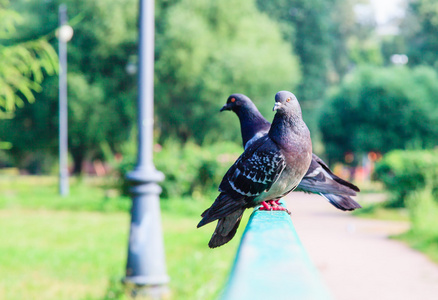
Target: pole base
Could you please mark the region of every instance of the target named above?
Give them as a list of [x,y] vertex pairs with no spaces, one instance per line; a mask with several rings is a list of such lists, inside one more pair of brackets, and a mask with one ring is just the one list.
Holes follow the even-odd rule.
[[161,276],[126,276],[122,281],[123,283],[128,285],[130,284],[142,286],[166,285],[169,281],[169,277],[167,275],[163,275]]
[[123,281],[125,287],[125,291],[128,296],[133,299],[138,300],[166,300],[171,298],[170,295],[171,295],[170,290],[166,284],[158,284],[154,285],[148,284],[149,285],[141,284],[137,284],[135,281],[139,280],[139,278],[133,277],[126,277]]

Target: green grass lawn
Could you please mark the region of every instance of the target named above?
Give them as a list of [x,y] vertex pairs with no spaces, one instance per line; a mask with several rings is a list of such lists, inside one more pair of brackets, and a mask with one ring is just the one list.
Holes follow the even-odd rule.
[[414,249],[424,253],[426,255],[433,261],[438,264],[438,238],[435,236],[429,237],[413,232],[410,231],[394,237],[396,239],[404,242]]
[[[120,282],[124,275],[129,227],[129,208],[130,200],[104,188],[105,183],[84,179],[73,183],[70,196],[63,198],[57,195],[56,179],[52,178],[26,177],[0,177],[0,299],[125,299]],[[214,299],[218,294],[225,281],[233,260],[243,230],[244,224],[235,239],[225,246],[214,250],[209,249],[207,244],[215,225],[196,229],[200,214],[210,202],[183,200],[162,201],[162,217],[168,274],[170,278],[171,299]]]

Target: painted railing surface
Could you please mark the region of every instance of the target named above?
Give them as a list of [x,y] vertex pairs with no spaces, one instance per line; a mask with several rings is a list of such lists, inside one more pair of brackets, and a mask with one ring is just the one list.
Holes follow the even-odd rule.
[[321,280],[317,270],[310,260],[297,235],[290,216],[285,211],[263,211],[255,210],[249,220],[241,241],[228,282],[219,299],[224,300],[235,300],[255,299],[278,300],[282,299],[289,300],[322,300],[332,299],[329,293]]

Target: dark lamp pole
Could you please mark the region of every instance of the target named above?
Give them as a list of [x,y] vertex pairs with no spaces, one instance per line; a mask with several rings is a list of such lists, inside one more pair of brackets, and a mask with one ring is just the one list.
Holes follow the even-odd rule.
[[139,25],[139,56],[138,79],[138,153],[137,164],[134,170],[127,175],[127,179],[131,182],[132,203],[131,216],[131,222],[125,283],[133,286],[133,294],[141,293],[154,298],[161,298],[167,291],[167,284],[169,280],[166,271],[159,202],[160,186],[156,183],[164,179],[164,175],[155,169],[153,162],[153,130],[154,68],[154,0],[140,0]]

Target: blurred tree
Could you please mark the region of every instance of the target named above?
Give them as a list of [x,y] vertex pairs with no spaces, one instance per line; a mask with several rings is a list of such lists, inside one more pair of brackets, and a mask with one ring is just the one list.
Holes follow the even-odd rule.
[[158,122],[162,138],[175,135],[184,141],[193,137],[198,142],[235,138],[239,135],[238,126],[229,126],[229,120],[236,118],[230,114],[219,115],[218,110],[225,102],[228,95],[238,92],[246,94],[253,99],[263,114],[272,108],[274,94],[279,90],[294,89],[301,78],[297,58],[293,55],[289,43],[284,42],[277,24],[258,11],[253,0],[245,0],[236,2],[231,0],[215,1],[204,0],[198,1],[182,0],[170,8],[158,18],[164,23],[157,27],[162,29],[162,34],[157,36],[156,89],[156,104],[158,115]]
[[348,39],[353,35],[354,29],[357,25],[356,18],[354,12],[354,4],[355,0],[334,0],[332,5],[331,18],[333,20],[331,44],[332,51],[331,52],[331,68],[329,68],[328,82],[332,84],[337,84],[342,77],[347,73],[352,66],[351,60],[349,56],[348,45]]
[[58,122],[58,103],[57,94],[58,81],[56,77],[52,76],[47,78],[42,84],[42,89],[41,93],[37,94],[37,101],[31,105],[25,105],[20,109],[16,111],[13,119],[5,119],[0,122],[0,139],[12,142],[12,148],[7,151],[9,155],[9,159],[15,167],[24,168],[28,169],[31,173],[44,172],[50,172],[54,162],[56,161],[55,156],[57,152],[58,140]]
[[407,52],[410,65],[417,65],[422,64],[429,65],[438,70],[438,41],[435,34],[438,32],[438,2],[434,0],[411,0],[409,3],[409,8],[404,22],[402,25],[402,35],[406,38]]
[[[217,2],[204,0],[200,1],[157,1],[156,22],[156,93],[157,133],[162,141],[168,138],[178,138],[183,141],[193,138],[199,143],[223,139],[239,139],[239,126],[228,126],[229,122],[238,122],[232,114],[219,114],[218,110],[224,104],[228,94],[239,92],[248,94],[259,106],[263,113],[268,113],[272,107],[274,94],[279,90],[292,89],[297,85],[301,77],[297,59],[293,54],[289,43],[283,41],[278,25],[257,10],[253,0],[246,0],[236,3],[229,0]],[[67,4],[71,22],[76,34],[68,44],[69,74],[69,149],[74,161],[75,171],[79,172],[84,159],[103,158],[102,143],[109,146],[112,151],[120,151],[120,146],[128,137],[135,122],[136,76],[127,72],[135,70],[137,47],[137,0],[106,1],[62,0]],[[27,152],[56,153],[57,137],[57,80],[53,77],[42,82],[43,92],[36,96],[38,101],[17,114],[17,118],[0,125],[1,136],[8,136],[14,145],[10,152],[18,161]],[[43,1],[33,0],[16,0],[13,5],[23,16],[23,22],[17,29],[17,38],[31,38],[52,32],[58,25],[57,13],[60,0]],[[22,139],[22,133],[11,128],[23,128],[27,137]]]
[[331,58],[332,67],[329,78],[331,84],[338,84],[343,77],[345,75],[355,67],[361,65],[371,65],[380,66],[383,62],[383,57],[381,51],[381,39],[377,34],[376,29],[377,27],[374,12],[369,0],[332,0],[331,11],[331,17],[333,24],[330,38],[332,51]]
[[16,32],[16,28],[17,24],[24,22],[23,17],[15,11],[7,8],[9,4],[9,0],[0,0],[0,106],[0,119],[7,117],[9,113],[14,112],[16,107],[23,107],[25,101],[32,102],[35,100],[34,92],[40,92],[44,74],[52,75],[56,72],[57,66],[57,57],[56,53],[45,37],[41,38],[35,37],[31,40],[21,41],[17,41],[13,38]]
[[382,40],[382,55],[384,59],[386,67],[387,66],[395,64],[391,61],[391,57],[395,54],[403,54],[407,53],[406,50],[406,43],[405,39],[402,35],[398,34],[400,35],[389,36],[385,36]]
[[379,66],[383,64],[383,57],[381,51],[381,38],[377,33],[377,24],[374,9],[369,0],[339,0],[342,2],[352,2],[353,6],[353,10],[355,17],[355,22],[353,27],[349,31],[349,35],[347,41],[349,52],[349,57],[354,65],[370,65]]
[[384,68],[368,67],[363,67],[345,77],[337,91],[332,94],[320,118],[320,127],[330,161],[343,161],[346,152],[363,153],[374,151],[385,153],[393,149],[418,148],[426,148],[435,146],[438,132],[438,113],[436,95],[438,91],[438,77],[435,71],[429,68],[421,67],[414,69],[399,67]]
[[296,93],[299,99],[304,100],[318,100],[323,97],[327,87],[327,82],[328,70],[331,54],[331,34],[333,23],[331,16],[333,4],[334,0],[329,1],[323,0],[277,0],[269,1],[257,0],[257,4],[261,11],[265,12],[274,20],[280,23],[280,27],[284,37],[292,46],[294,50],[299,57],[302,67],[303,78]]
[[[135,120],[135,106],[136,84],[135,75],[127,73],[127,66],[131,61],[135,63],[137,32],[137,0],[110,1],[82,1],[69,0],[35,1],[18,0],[13,4],[23,16],[23,21],[17,29],[16,38],[31,38],[52,32],[58,27],[58,6],[62,2],[67,4],[75,34],[68,46],[69,74],[69,149],[74,161],[74,169],[76,173],[80,172],[83,159],[102,157],[101,143],[106,140],[113,151],[117,151],[121,142],[125,141]],[[36,96],[38,101],[30,108],[17,115],[17,119],[3,124],[2,128],[27,128],[27,140],[34,146],[31,151],[36,152],[42,149],[47,153],[56,153],[57,141],[57,78],[51,78],[43,83],[44,92]],[[11,135],[10,140],[14,146],[10,151],[16,158],[29,150],[28,144],[22,143],[22,137],[17,133],[3,133],[3,135]],[[28,129],[29,119],[34,124],[48,124],[39,126],[39,130]],[[57,40],[50,41],[56,45]]]
[[300,60],[303,77],[296,92],[298,99],[302,100],[303,116],[311,132],[314,143],[314,149],[318,152],[322,150],[319,131],[317,111],[322,108],[323,100],[329,87],[338,84],[343,77],[357,65],[367,64],[380,65],[382,61],[378,39],[375,35],[375,20],[368,0],[277,0],[269,1],[257,0],[259,9],[268,14],[274,21],[279,23],[285,40],[289,41]]

